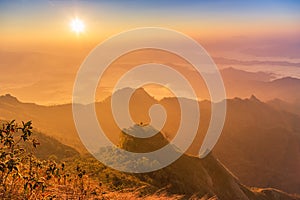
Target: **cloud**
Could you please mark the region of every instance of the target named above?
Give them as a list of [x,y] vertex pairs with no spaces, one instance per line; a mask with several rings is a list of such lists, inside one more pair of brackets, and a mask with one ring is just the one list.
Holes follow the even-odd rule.
[[263,60],[265,61],[257,60],[239,60],[227,58],[221,57],[215,57],[213,58],[215,62],[220,64],[227,65],[243,65],[247,66],[264,65],[270,65],[281,66],[296,67],[300,67],[300,63],[296,62],[283,61],[279,61]]

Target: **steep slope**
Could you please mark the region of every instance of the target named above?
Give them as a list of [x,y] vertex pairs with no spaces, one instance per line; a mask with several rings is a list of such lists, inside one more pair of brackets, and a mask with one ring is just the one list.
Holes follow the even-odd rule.
[[[212,199],[229,200],[235,199],[246,200],[256,200],[299,199],[299,197],[293,197],[285,193],[271,189],[251,189],[241,184],[239,180],[235,177],[216,159],[210,153],[206,158],[202,159],[184,154],[176,161],[169,166],[157,171],[149,173],[135,175],[142,181],[146,182],[158,189],[163,188],[170,193],[175,194],[183,194],[187,198],[192,196],[205,199],[214,198]],[[168,140],[165,139],[162,133],[158,133],[154,136],[149,138],[138,139],[123,132],[120,135],[120,142],[119,146],[128,151],[135,152],[149,152],[160,148],[166,144],[168,144]],[[149,127],[136,125],[136,126],[130,129],[130,131],[138,131],[143,134],[148,134],[145,132],[149,131]],[[124,165],[128,165],[128,167],[132,167],[132,163],[128,162],[129,158],[124,160]],[[160,158],[156,160],[159,162]]]

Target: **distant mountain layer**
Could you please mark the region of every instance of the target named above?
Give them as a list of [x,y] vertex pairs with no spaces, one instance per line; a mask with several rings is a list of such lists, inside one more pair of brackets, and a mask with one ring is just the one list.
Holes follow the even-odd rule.
[[278,79],[274,79],[274,74],[270,74],[262,72],[248,72],[231,68],[221,70],[221,72],[226,90],[227,96],[229,98],[239,97],[242,98],[248,97],[253,94],[263,101],[271,100],[277,98],[289,102],[293,102],[300,99],[300,93],[297,91],[300,91],[300,79],[291,77],[285,77]]
[[279,99],[277,98],[278,99],[274,99],[267,102],[268,104],[274,108],[276,108],[276,109],[285,111],[296,114],[300,116],[300,99],[297,100],[292,103],[287,102]]
[[[231,171],[244,183],[250,186],[267,187],[272,187],[280,189],[290,193],[300,193],[300,122],[300,116],[291,112],[283,111],[259,100],[254,95],[250,98],[244,99],[236,98],[227,100],[227,115],[225,125],[221,136],[214,150],[216,157],[220,159],[225,165]],[[71,104],[52,106],[41,106],[34,104],[20,102],[14,97],[8,95],[0,98],[0,118],[5,119],[28,120],[32,120],[34,126],[44,133],[84,153],[85,150],[77,134],[72,117],[72,108]],[[131,114],[134,121],[138,124],[142,121],[145,125],[150,122],[148,111],[151,105],[158,103],[165,107],[168,118],[162,131],[170,141],[175,135],[179,126],[180,116],[180,109],[178,101],[174,98],[167,98],[157,101],[142,89],[138,89],[134,93],[130,103]],[[121,130],[117,127],[113,119],[110,107],[111,102],[109,97],[105,101],[96,103],[96,110],[101,126],[109,138],[117,145],[119,141],[119,134]],[[187,152],[188,154],[197,155],[210,121],[211,103],[208,101],[199,102],[201,114],[199,130],[195,139]],[[129,88],[118,91],[116,95],[124,95],[133,90]],[[190,132],[186,129],[186,138],[190,137]]]
[[225,65],[236,65],[253,66],[262,65],[266,66],[267,65],[272,66],[276,65],[279,66],[285,66],[300,67],[300,63],[298,62],[279,61],[263,60],[264,61],[256,60],[252,60],[244,61],[240,60],[232,59],[221,57],[215,57],[213,58],[216,63],[219,63]]
[[[290,69],[286,69],[291,77],[282,77],[281,72],[274,74],[266,72],[249,72],[232,68],[227,68],[219,70],[223,78],[224,84],[226,90],[227,98],[233,98],[237,97],[242,98],[246,98],[253,94],[259,98],[260,100],[267,101],[277,98],[291,103],[300,98],[300,82],[299,75],[294,74],[299,78],[292,77],[294,72]],[[10,79],[7,81],[3,80],[4,85],[1,91],[7,93],[11,93],[24,100],[30,102],[40,102],[44,104],[60,104],[60,102],[70,102],[73,83],[74,79],[72,72],[72,76],[66,77],[65,76],[61,77],[55,82],[56,78],[44,79],[37,81],[34,76],[29,79],[29,83],[26,82],[20,74],[16,74],[15,83]],[[190,82],[200,99],[210,99],[206,84],[201,76],[190,68],[188,63],[182,64],[178,60],[167,58],[168,62],[162,63],[173,67],[185,76]],[[126,68],[128,64],[115,63],[116,73],[113,71],[110,72],[115,76],[108,75],[103,78],[107,81],[108,86],[104,87],[99,87],[96,94],[96,98],[102,100],[109,95],[109,93],[113,86],[113,82],[117,81],[117,77],[122,75],[120,73],[124,71],[124,67]],[[180,91],[184,90],[183,86],[179,85],[176,78],[168,77],[169,83]],[[157,86],[150,91],[159,98],[162,98],[164,90]],[[259,63],[248,61],[244,64],[256,65],[252,67],[255,69]],[[132,79],[139,80],[140,78],[139,74],[132,75]],[[278,64],[281,66],[285,65],[288,67],[290,63],[283,62]],[[31,63],[38,63],[35,59]],[[130,62],[129,66],[134,66],[134,64]],[[156,74],[161,77],[164,78],[162,74]],[[295,73],[298,70],[294,67]],[[38,58],[39,54],[34,56]],[[138,60],[139,57],[133,57]],[[234,61],[233,65],[235,62],[239,63],[239,61]],[[26,71],[26,67],[24,67],[24,71]],[[152,62],[156,60],[155,59],[150,61]],[[24,85],[23,82],[28,84]],[[268,62],[263,65],[270,63]],[[162,90],[157,90],[158,88]]]

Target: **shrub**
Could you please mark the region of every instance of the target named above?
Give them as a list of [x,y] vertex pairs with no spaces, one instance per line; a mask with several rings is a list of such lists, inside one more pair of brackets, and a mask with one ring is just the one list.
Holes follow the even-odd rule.
[[[75,171],[66,172],[65,163],[56,163],[54,159],[52,159],[41,161],[34,156],[34,150],[40,144],[36,139],[32,138],[32,129],[33,129],[31,121],[23,122],[19,126],[14,120],[3,124],[0,128],[0,199],[38,199],[69,198],[83,199],[92,193],[87,190],[86,188],[93,189],[85,184],[86,174],[78,165]],[[27,143],[31,144],[32,150],[28,149]]]

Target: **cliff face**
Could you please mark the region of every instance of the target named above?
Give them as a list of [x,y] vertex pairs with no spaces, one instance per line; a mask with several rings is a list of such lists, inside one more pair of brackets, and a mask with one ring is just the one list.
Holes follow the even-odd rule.
[[[300,199],[299,197],[289,195],[283,192],[273,189],[255,189],[245,186],[221,163],[211,154],[203,159],[183,154],[180,158],[170,165],[160,170],[149,173],[139,174],[135,174],[138,178],[156,188],[165,188],[165,190],[173,194],[181,194],[187,197],[194,195],[200,198],[206,199],[237,200],[286,200],[292,200]],[[120,134],[119,146],[127,151],[136,152],[149,152],[160,148],[168,143],[163,134],[159,132],[155,135],[149,138],[136,138],[131,135],[144,134],[146,135],[155,131],[149,126],[135,125]],[[174,146],[174,151],[179,151],[175,148]],[[160,158],[157,159],[159,163]]]

